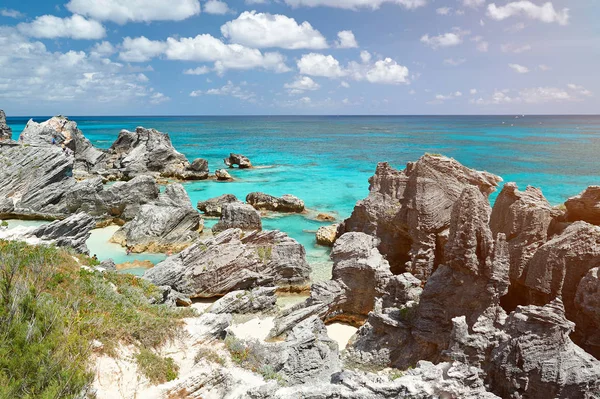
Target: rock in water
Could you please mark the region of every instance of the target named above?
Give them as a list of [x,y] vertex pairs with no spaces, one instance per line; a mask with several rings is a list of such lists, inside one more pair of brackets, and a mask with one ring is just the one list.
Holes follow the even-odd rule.
[[304,211],[305,205],[303,201],[292,195],[286,194],[281,197],[276,197],[266,194],[258,192],[252,192],[246,196],[246,202],[254,207],[255,209],[260,210],[272,211],[290,213],[300,213]]
[[232,176],[224,169],[217,169],[215,172],[215,177],[220,181],[228,181],[233,180]]
[[229,167],[234,167],[232,166],[237,165],[240,169],[251,168],[252,168],[252,165],[249,159],[243,155],[239,154],[230,153],[229,157],[224,159],[224,163]]
[[334,224],[329,226],[323,226],[318,229],[316,233],[316,242],[320,245],[332,247],[336,241],[338,225]]
[[235,202],[222,205],[222,214],[220,220],[211,230],[215,233],[219,233],[225,230],[233,228],[240,229],[246,231],[262,230],[262,224],[260,214],[250,205],[239,202]]
[[212,238],[196,243],[180,253],[170,257],[146,272],[144,277],[158,285],[167,285],[180,292],[191,297],[208,297],[220,296],[236,290],[245,290],[260,286],[277,286],[303,285],[308,283],[310,268],[305,258],[305,250],[298,242],[279,231],[253,232],[245,235],[240,229],[229,229]]
[[133,220],[128,222],[113,235],[112,241],[128,247],[134,252],[157,252],[180,251],[190,245],[199,238],[199,232],[202,225],[202,219],[199,213],[193,208],[188,195],[181,184],[171,184],[166,187],[165,192],[160,194],[155,202],[141,206],[139,211]]
[[222,209],[223,205],[236,202],[239,202],[236,196],[229,194],[225,194],[218,197],[212,198],[208,200],[204,201],[198,201],[197,208],[201,211],[207,216],[215,216],[220,217],[222,214]]
[[0,109],[0,140],[11,140],[12,136],[12,129],[7,125],[6,120],[6,116],[4,111]]
[[452,208],[465,187],[474,186],[486,197],[494,190],[502,178],[486,172],[481,172],[467,168],[456,161],[446,157],[426,154],[414,163],[408,163],[406,169],[401,172],[391,167],[386,163],[380,163],[374,176],[370,178],[370,195],[365,199],[358,202],[351,216],[340,228],[339,235],[345,232],[358,231],[373,235],[380,239],[379,250],[389,261],[395,273],[409,271],[425,282],[436,266],[444,262],[444,246]]
[[51,223],[37,228],[31,234],[43,240],[54,242],[57,246],[73,248],[77,253],[89,254],[86,242],[91,234],[91,230],[96,227],[95,220],[90,216],[84,213],[78,213],[63,220],[57,221]]
[[579,221],[584,221],[596,225],[600,225],[600,186],[590,186],[577,196],[569,198],[565,203],[567,211],[567,220],[572,222]]

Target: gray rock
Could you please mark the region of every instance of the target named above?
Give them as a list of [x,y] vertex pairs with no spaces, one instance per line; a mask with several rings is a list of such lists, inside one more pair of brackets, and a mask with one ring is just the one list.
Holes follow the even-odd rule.
[[203,313],[201,316],[190,319],[189,323],[190,325],[190,330],[195,332],[191,335],[198,343],[209,343],[218,339],[224,339],[227,335],[227,330],[232,323],[233,319],[231,314]]
[[[157,286],[161,290],[162,296],[160,299],[159,304],[165,304],[170,307],[175,307],[179,306],[183,307],[187,307],[192,305],[191,299],[187,296],[176,291],[169,286]],[[223,328],[224,329],[228,327],[228,325]]]
[[63,220],[53,222],[49,224],[36,228],[31,234],[45,241],[51,241],[62,247],[69,247],[80,253],[90,254],[86,244],[87,239],[91,236],[91,230],[96,227],[95,220],[90,216],[84,213],[77,213]]
[[215,177],[220,181],[228,181],[233,180],[232,176],[224,169],[217,169],[215,172]]
[[249,159],[243,155],[239,154],[230,153],[229,157],[224,159],[225,166],[232,167],[236,165],[241,169],[248,168],[252,168],[252,165]]
[[370,178],[370,194],[366,199],[358,202],[351,216],[340,228],[338,235],[348,232],[357,231],[376,236],[380,239],[379,249],[389,262],[394,273],[409,271],[425,282],[436,266],[444,262],[444,232],[450,225],[451,210],[465,187],[472,186],[477,188],[485,197],[494,191],[501,178],[486,172],[481,172],[467,168],[456,161],[446,157],[426,154],[414,163],[408,163],[406,169],[401,172],[392,168],[386,163],[380,163],[374,176]]
[[573,319],[576,323],[576,329],[572,338],[576,343],[598,359],[600,359],[600,266],[589,270],[585,277],[581,280],[576,291],[575,302],[575,314]]
[[596,225],[600,225],[600,186],[591,186],[578,195],[570,198],[564,203],[567,211],[566,219],[571,222],[584,221]]
[[183,171],[179,177],[184,180],[204,180],[208,178],[209,174],[208,161],[201,158],[196,158],[190,165],[187,170]]
[[188,195],[184,188],[179,184],[169,184],[164,192],[160,194],[157,200],[149,204],[142,205],[134,219],[128,222],[115,233],[111,240],[123,246],[129,247],[134,252],[156,252],[181,251],[198,239],[202,224],[202,219],[199,213],[193,208]]
[[286,194],[280,197],[277,197],[258,192],[252,192],[246,196],[246,202],[258,210],[274,211],[288,213],[300,213],[304,211],[305,207],[304,202],[298,198],[290,194]]
[[239,202],[236,196],[229,194],[225,194],[218,197],[212,198],[205,201],[198,201],[197,208],[201,211],[207,216],[215,216],[220,217],[222,214],[222,209],[223,205],[235,202]]
[[320,245],[332,247],[336,241],[337,235],[337,230],[339,225],[335,224],[328,226],[323,226],[318,229],[316,233],[316,242]]
[[168,285],[180,292],[191,297],[211,297],[223,295],[236,290],[245,290],[260,286],[274,286],[302,285],[308,282],[310,267],[306,261],[304,248],[296,241],[279,231],[254,232],[247,234],[238,229],[229,229],[212,238],[196,243],[180,253],[170,257],[146,272],[144,277],[157,285]]
[[215,234],[232,228],[239,229],[246,231],[262,230],[262,224],[260,214],[250,205],[239,202],[232,202],[234,203],[222,204],[222,214],[218,223],[213,226],[212,230]]
[[110,271],[115,272],[116,270],[116,265],[113,259],[108,259],[100,262],[100,264],[96,267],[106,271]]
[[12,136],[12,129],[7,125],[6,120],[6,116],[4,111],[0,109],[0,140],[11,140]]
[[221,298],[212,305],[207,311],[211,313],[221,313],[242,314],[257,313],[271,310],[275,306],[277,299],[276,295],[277,287],[260,287],[247,291],[240,290],[231,292]]

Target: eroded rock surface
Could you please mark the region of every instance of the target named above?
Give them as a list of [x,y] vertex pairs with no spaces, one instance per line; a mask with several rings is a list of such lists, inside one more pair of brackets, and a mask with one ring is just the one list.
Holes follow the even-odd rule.
[[36,228],[31,234],[45,241],[50,241],[61,247],[68,247],[72,248],[77,252],[85,254],[90,254],[85,242],[90,237],[92,229],[96,228],[96,222],[92,217],[84,213],[77,213],[63,220],[56,221],[46,225]]
[[222,209],[223,205],[236,202],[239,202],[236,196],[231,194],[225,194],[218,197],[212,198],[205,201],[198,201],[197,208],[201,211],[207,216],[211,216],[220,217],[222,214]]
[[0,109],[0,140],[11,140],[12,136],[12,129],[7,125],[6,120],[6,116],[4,111]]
[[233,202],[231,203],[221,205],[222,214],[218,223],[212,227],[212,232],[217,233],[234,228],[249,231],[262,230],[262,224],[260,214],[250,205],[239,202]]
[[316,233],[316,242],[320,245],[332,247],[336,241],[337,235],[337,230],[339,225],[335,224],[328,226],[323,226],[318,229]]
[[567,210],[567,220],[572,222],[577,221],[584,221],[596,225],[600,225],[600,186],[591,186],[578,195],[570,198],[564,203]]
[[262,312],[271,310],[275,305],[277,300],[276,293],[277,287],[259,287],[246,291],[240,290],[231,292],[221,298],[212,305],[207,311],[211,313],[216,313],[245,314]]
[[292,195],[288,194],[278,197],[258,192],[253,192],[248,194],[245,201],[256,209],[261,210],[288,213],[300,213],[304,211],[305,205],[303,201]]
[[575,304],[575,313],[574,320],[576,323],[576,330],[573,337],[576,342],[597,358],[600,359],[600,268],[596,267],[588,271],[586,275],[580,282],[576,291]]
[[230,153],[229,157],[224,159],[225,166],[232,167],[236,165],[241,169],[249,168],[253,167],[249,159],[245,156],[240,154]]

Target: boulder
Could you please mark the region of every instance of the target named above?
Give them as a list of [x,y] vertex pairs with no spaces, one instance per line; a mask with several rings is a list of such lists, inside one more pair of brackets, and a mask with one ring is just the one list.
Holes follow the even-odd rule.
[[252,168],[252,165],[249,159],[243,155],[239,154],[230,153],[229,157],[224,159],[224,161],[225,165],[231,168],[235,165],[237,165],[240,169],[251,168]]
[[222,216],[222,208],[224,204],[239,202],[237,197],[231,194],[225,194],[218,197],[212,198],[205,201],[199,201],[197,205],[197,209],[203,212],[207,216],[213,216],[218,217]]
[[77,213],[63,220],[55,221],[49,224],[41,226],[35,229],[31,234],[45,241],[50,241],[56,244],[57,246],[73,248],[77,253],[90,254],[86,244],[87,239],[91,236],[91,230],[96,227],[95,220],[90,216],[84,213]]
[[200,158],[195,159],[185,171],[181,173],[181,178],[185,180],[204,180],[208,178],[209,174],[208,161]]
[[206,312],[221,314],[219,313],[244,314],[257,313],[272,310],[276,303],[277,299],[276,295],[277,287],[258,287],[248,291],[241,290],[230,292],[215,302]]
[[6,120],[6,116],[4,111],[0,109],[0,140],[11,140],[12,136],[12,129],[7,125]]
[[222,214],[219,221],[212,229],[213,233],[219,233],[225,230],[234,228],[246,231],[262,230],[262,224],[260,214],[250,205],[239,202],[232,202],[234,203],[222,204]]
[[[166,305],[170,307],[176,307],[178,306],[183,307],[187,307],[192,305],[191,299],[187,296],[176,291],[169,286],[158,286],[157,288],[161,291],[162,295],[157,303]],[[229,326],[229,324],[218,328],[221,329],[217,335],[219,335],[223,330]],[[152,301],[154,300],[152,298],[151,303],[156,303]],[[214,318],[210,320],[215,320]]]
[[596,225],[600,225],[600,186],[591,186],[578,195],[570,198],[565,203],[566,211],[567,209],[566,219],[571,222],[580,221],[584,221]]
[[144,277],[157,285],[167,285],[180,292],[193,298],[222,296],[232,291],[250,289],[261,286],[285,286],[306,284],[309,278],[310,268],[305,258],[305,250],[298,242],[279,231],[253,232],[245,235],[240,229],[229,229],[212,238],[195,243],[180,253],[170,257],[145,273]]
[[100,262],[100,263],[96,268],[101,270],[104,271],[109,271],[114,272],[118,269],[116,269],[116,265],[113,259],[107,259]]
[[332,222],[336,220],[336,217],[332,215],[324,213],[318,213],[315,219],[319,221]]
[[217,169],[215,172],[215,177],[220,181],[228,181],[233,180],[233,177],[224,169]]
[[338,235],[353,231],[363,232],[378,237],[380,241],[379,249],[389,262],[394,273],[410,272],[425,282],[436,267],[444,262],[444,246],[452,209],[465,187],[475,187],[486,197],[495,190],[501,178],[486,172],[482,172],[467,168],[453,159],[441,156],[426,154],[416,162],[407,164],[405,170],[399,171],[393,168],[387,163],[379,163],[374,176],[370,178],[370,192],[367,198],[357,203],[350,218],[345,221],[338,231]]
[[300,213],[304,211],[305,207],[304,202],[298,198],[290,194],[286,194],[280,197],[276,197],[266,194],[258,192],[252,192],[246,196],[246,202],[258,210],[272,211],[288,213]]
[[198,211],[194,209],[187,193],[181,184],[169,184],[164,192],[159,195],[156,201],[141,206],[134,219],[128,222],[114,234],[111,240],[125,247],[129,247],[132,252],[155,252],[180,251],[187,247],[199,238],[199,233],[203,225],[203,221]]
[[585,276],[580,282],[577,289],[575,299],[575,314],[573,319],[576,324],[576,329],[573,335],[573,339],[576,343],[598,359],[600,359],[600,266],[589,270]]
[[316,233],[316,242],[320,245],[332,247],[336,241],[338,225],[334,224],[329,226],[323,226],[318,229]]

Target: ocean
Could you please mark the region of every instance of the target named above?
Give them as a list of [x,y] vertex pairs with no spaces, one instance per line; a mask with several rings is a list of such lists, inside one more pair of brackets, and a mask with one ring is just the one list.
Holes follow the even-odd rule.
[[[550,202],[556,206],[591,185],[600,185],[600,116],[511,116],[252,116],[84,117],[72,117],[86,136],[99,148],[109,148],[121,129],[133,130],[138,125],[169,133],[174,146],[191,160],[201,157],[208,160],[210,171],[224,167],[223,160],[230,152],[241,153],[250,158],[255,168],[248,170],[235,169],[230,172],[236,180],[232,182],[201,181],[184,184],[193,203],[227,193],[235,194],[242,201],[249,192],[259,191],[274,195],[292,194],[302,199],[311,210],[333,214],[340,221],[349,216],[356,202],[368,194],[368,179],[374,172],[378,162],[386,161],[402,170],[407,162],[416,160],[426,152],[443,154],[454,158],[466,166],[500,175],[507,182],[516,182],[522,190],[528,185],[539,187]],[[317,280],[330,278],[329,250],[315,245],[314,232],[322,223],[300,215],[288,215],[263,219],[264,228],[284,231],[304,245],[310,262],[315,270],[313,278]],[[29,118],[9,117],[8,121],[16,140]],[[32,117],[40,123],[49,117]],[[98,254],[101,258],[110,257],[108,249],[105,254]],[[207,220],[208,227],[216,221]]]

